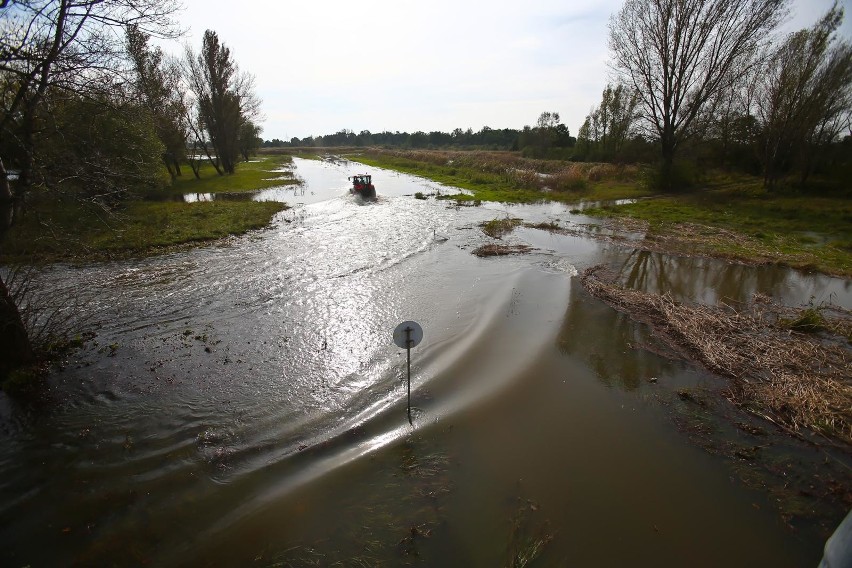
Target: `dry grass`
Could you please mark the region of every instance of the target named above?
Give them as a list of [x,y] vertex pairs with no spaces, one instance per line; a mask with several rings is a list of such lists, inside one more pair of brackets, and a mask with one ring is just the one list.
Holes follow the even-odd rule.
[[411,165],[425,164],[452,169],[467,169],[499,176],[501,180],[517,188],[540,189],[548,188],[557,191],[574,191],[586,189],[588,182],[597,182],[607,180],[635,180],[639,174],[639,166],[576,162],[567,164],[563,161],[525,158],[514,152],[482,151],[418,150],[370,149],[368,153],[411,162]]
[[[796,318],[795,310],[777,305],[765,296],[756,296],[752,303],[738,310],[726,305],[713,306],[680,304],[667,295],[652,294],[621,288],[613,283],[602,267],[594,267],[585,271],[581,280],[591,294],[639,321],[650,325],[656,336],[682,357],[700,362],[708,369],[732,380],[726,396],[738,406],[775,423],[792,433],[799,434],[803,428],[819,433],[834,443],[852,444],[852,358],[847,338],[832,334],[813,335],[794,332],[783,322]],[[830,316],[823,314],[827,330],[848,330],[852,318],[848,311],[837,310]]]
[[487,244],[479,247],[471,253],[479,257],[504,256],[514,254],[521,254],[531,251],[531,247],[524,245],[513,245]]

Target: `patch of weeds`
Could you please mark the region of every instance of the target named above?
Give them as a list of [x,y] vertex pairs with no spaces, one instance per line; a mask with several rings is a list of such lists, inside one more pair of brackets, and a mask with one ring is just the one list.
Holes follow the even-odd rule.
[[427,197],[423,192],[419,192],[419,191],[414,194],[415,199],[421,200],[425,200],[428,198]]
[[682,401],[697,405],[703,407],[707,406],[707,402],[704,397],[692,390],[686,389],[681,389],[677,391],[677,395]]
[[819,308],[813,307],[809,307],[801,312],[798,317],[791,319],[783,319],[779,320],[779,325],[801,333],[815,333],[825,329],[825,320]]
[[553,221],[549,222],[543,222],[536,224],[525,224],[526,227],[531,228],[537,229],[550,232],[557,232],[561,230],[561,228],[558,222]]
[[105,354],[110,357],[114,357],[119,347],[118,343],[112,343],[112,344],[98,348],[98,354]]
[[766,430],[758,426],[739,421],[741,422],[736,422],[737,428],[741,430],[754,436],[758,436],[763,437],[768,435]]
[[59,335],[52,335],[46,339],[44,345],[38,349],[47,359],[55,359],[70,351],[81,348],[86,342],[92,340],[96,334],[90,331],[78,333],[71,337]]
[[12,370],[7,376],[0,386],[5,393],[12,397],[23,397],[34,394],[39,391],[44,379],[45,373],[45,369],[40,366],[28,366]]
[[514,254],[522,254],[530,251],[532,248],[526,245],[510,245],[489,244],[478,247],[471,253],[479,257],[504,256]]
[[547,544],[553,540],[554,534],[550,531],[547,521],[534,528],[531,517],[538,510],[538,506],[530,501],[521,501],[520,505],[513,518],[509,538],[506,563],[504,565],[509,568],[522,568],[528,566],[540,556]]
[[522,220],[514,218],[510,218],[506,217],[501,219],[494,219],[481,225],[483,233],[493,238],[501,239],[505,235],[513,231],[515,227],[521,224]]

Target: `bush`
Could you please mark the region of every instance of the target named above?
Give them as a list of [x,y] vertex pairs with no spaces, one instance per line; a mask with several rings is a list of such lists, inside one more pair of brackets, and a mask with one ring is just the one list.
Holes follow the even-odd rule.
[[555,191],[572,191],[576,192],[588,189],[588,183],[581,164],[572,164],[572,165],[558,172],[551,177],[551,182],[552,186]]
[[696,165],[690,161],[680,160],[676,160],[672,165],[671,169],[666,176],[663,164],[659,164],[655,167],[648,170],[645,181],[648,186],[653,189],[675,193],[686,191],[696,185],[700,177]]
[[5,393],[11,397],[26,397],[39,391],[44,378],[44,373],[37,367],[32,366],[12,370],[0,386]]

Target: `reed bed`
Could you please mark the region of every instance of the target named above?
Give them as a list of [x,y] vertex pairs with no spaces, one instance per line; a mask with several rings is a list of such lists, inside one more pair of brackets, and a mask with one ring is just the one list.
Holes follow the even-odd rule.
[[812,309],[798,310],[776,304],[766,296],[756,295],[749,304],[737,308],[723,304],[715,306],[677,302],[668,295],[652,294],[623,288],[615,284],[604,267],[597,266],[586,270],[582,277],[583,284],[591,294],[637,320],[650,326],[655,336],[681,357],[699,362],[709,370],[731,379],[724,396],[740,407],[774,423],[791,433],[801,436],[806,429],[822,436],[826,442],[841,445],[852,445],[852,351],[848,340],[852,317],[848,311],[827,307],[820,309],[824,323],[817,334],[797,332],[790,322],[798,321],[802,313]]
[[368,153],[381,157],[391,158],[412,167],[422,164],[427,164],[452,173],[459,170],[468,170],[496,176],[502,181],[515,188],[524,189],[578,192],[587,189],[589,183],[611,180],[635,180],[639,175],[639,166],[578,162],[567,163],[563,161],[525,158],[516,153],[492,151],[407,150],[370,149]]

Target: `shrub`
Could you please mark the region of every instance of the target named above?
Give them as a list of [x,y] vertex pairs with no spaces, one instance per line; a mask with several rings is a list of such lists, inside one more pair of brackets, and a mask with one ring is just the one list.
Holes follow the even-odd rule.
[[577,163],[570,166],[551,176],[550,181],[552,188],[556,191],[572,191],[576,192],[588,189],[588,185],[586,177],[583,172],[583,168],[581,164]]

